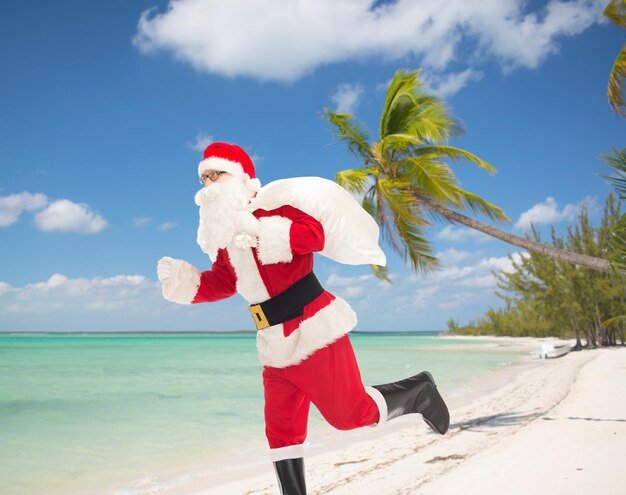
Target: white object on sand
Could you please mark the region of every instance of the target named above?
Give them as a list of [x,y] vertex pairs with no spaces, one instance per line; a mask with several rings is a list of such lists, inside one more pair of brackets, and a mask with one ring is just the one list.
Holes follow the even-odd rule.
[[537,357],[546,359],[551,358],[555,358],[560,357],[570,352],[571,348],[569,344],[565,343],[546,342],[542,344],[541,350],[537,353]]

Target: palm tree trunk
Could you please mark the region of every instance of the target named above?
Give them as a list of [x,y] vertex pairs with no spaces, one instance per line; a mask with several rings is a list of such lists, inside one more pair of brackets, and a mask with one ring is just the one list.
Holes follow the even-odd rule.
[[581,341],[580,335],[580,331],[577,324],[576,323],[574,318],[570,314],[568,317],[570,324],[571,328],[574,330],[576,338],[576,343],[572,350],[576,351],[580,351],[583,347]]
[[590,325],[585,327],[585,332],[587,344],[586,348],[594,348],[597,346],[596,345]]
[[526,238],[513,234],[507,232],[477,220],[468,217],[455,211],[434,202],[427,198],[421,196],[415,198],[421,205],[430,210],[455,223],[459,223],[508,243],[535,253],[540,254],[559,261],[563,261],[584,267],[604,272],[608,272],[610,268],[610,262],[604,259],[566,251]]

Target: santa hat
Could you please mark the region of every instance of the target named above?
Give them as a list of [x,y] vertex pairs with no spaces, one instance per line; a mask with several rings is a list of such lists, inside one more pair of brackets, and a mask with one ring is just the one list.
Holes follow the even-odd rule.
[[199,177],[207,170],[211,170],[224,171],[236,176],[244,178],[248,189],[253,192],[257,192],[260,188],[260,181],[256,177],[254,166],[250,158],[243,149],[236,145],[218,142],[211,144],[205,149],[203,159],[199,164],[198,169]]

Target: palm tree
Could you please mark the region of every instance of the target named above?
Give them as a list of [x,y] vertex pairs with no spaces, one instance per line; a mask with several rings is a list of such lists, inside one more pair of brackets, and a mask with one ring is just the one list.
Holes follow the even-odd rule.
[[[443,102],[423,91],[419,72],[397,71],[389,86],[380,122],[379,141],[371,141],[366,129],[349,114],[340,114],[325,108],[326,119],[334,125],[337,138],[363,163],[362,167],[341,171],[336,176],[337,182],[349,191],[362,197],[362,206],[375,218],[381,229],[383,239],[389,242],[394,251],[410,261],[413,270],[429,271],[437,267],[439,263],[423,231],[435,219],[462,224],[524,249],[548,256],[552,258],[603,271],[610,269],[607,260],[565,251],[533,240],[512,234],[460,213],[468,208],[495,221],[509,222],[508,218],[499,207],[460,187],[454,173],[445,160],[466,160],[491,174],[495,172],[494,167],[467,151],[447,145],[448,140],[461,132],[460,123],[452,115]],[[378,277],[388,278],[387,273],[378,267],[371,266]]]
[[[609,260],[617,271],[626,271],[626,214],[623,214],[611,234],[609,245],[611,252]],[[603,157],[608,166],[612,168],[615,173],[615,175],[606,178],[613,184],[621,202],[626,200],[626,148],[619,150],[614,149],[612,154]]]
[[[609,242],[611,267],[616,271],[621,272],[626,271],[626,214],[623,214],[613,230]],[[605,161],[614,171],[615,175],[607,177],[614,187],[619,197],[620,201],[626,200],[626,148],[619,150],[614,149],[612,155],[603,156]],[[603,322],[605,327],[626,322],[626,315],[617,315]],[[623,327],[620,327],[622,338],[623,342]]]
[[[614,63],[609,76],[608,89],[608,99],[611,106],[615,112],[626,118],[626,105],[624,99],[624,87],[626,83],[626,43],[619,53]],[[616,25],[621,28],[626,28],[626,0],[611,0],[606,7],[603,13],[608,18]]]

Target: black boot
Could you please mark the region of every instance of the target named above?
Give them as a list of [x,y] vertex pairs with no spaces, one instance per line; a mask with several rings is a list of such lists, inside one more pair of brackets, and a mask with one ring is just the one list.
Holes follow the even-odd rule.
[[297,458],[293,459],[286,459],[274,462],[274,467],[277,475],[280,493],[282,495],[306,495],[306,489],[303,458]]
[[388,411],[387,420],[407,414],[414,413],[422,414],[424,421],[434,430],[443,435],[447,432],[449,425],[449,414],[446,404],[438,391],[432,376],[429,372],[425,371],[417,375],[394,383],[373,386],[384,396]]

